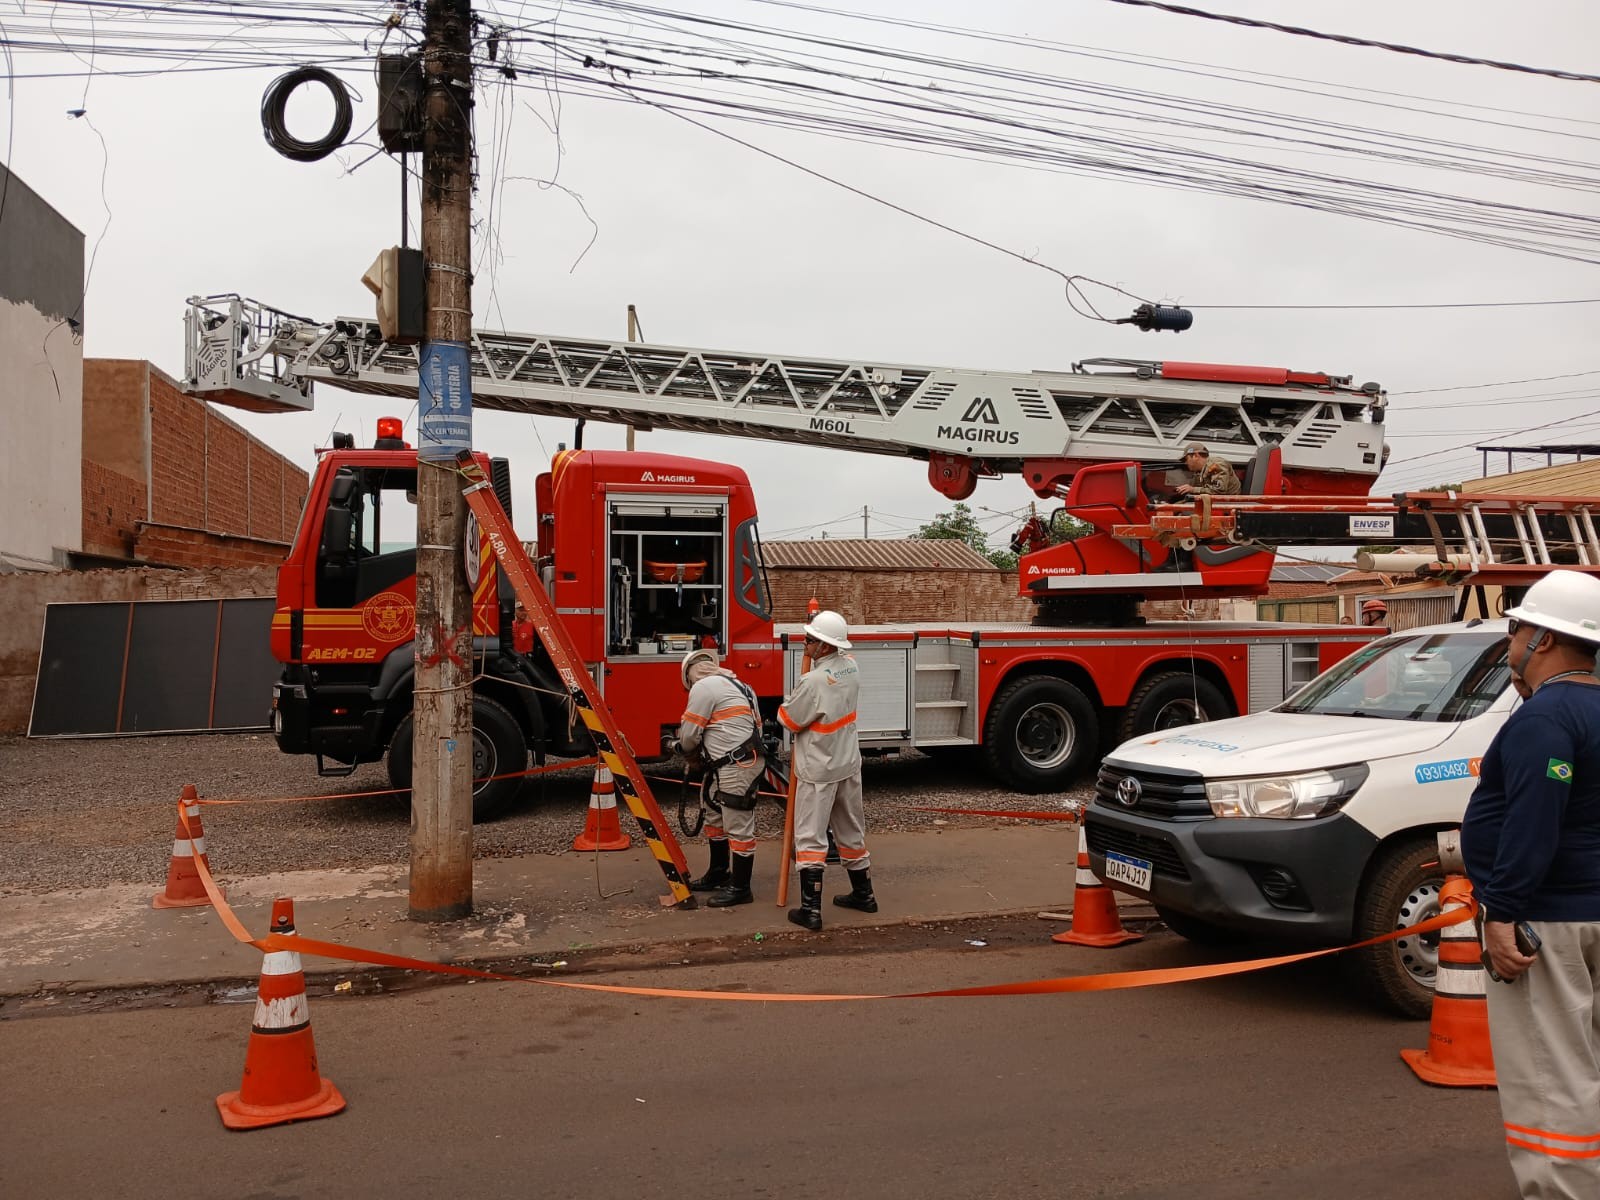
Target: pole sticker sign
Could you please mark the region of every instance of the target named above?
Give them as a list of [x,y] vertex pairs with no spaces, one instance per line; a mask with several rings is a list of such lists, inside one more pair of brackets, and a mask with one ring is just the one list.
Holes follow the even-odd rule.
[[469,349],[465,342],[433,341],[424,345],[420,358],[419,415],[419,457],[425,459],[454,458],[459,451],[471,449],[472,435],[470,367]]

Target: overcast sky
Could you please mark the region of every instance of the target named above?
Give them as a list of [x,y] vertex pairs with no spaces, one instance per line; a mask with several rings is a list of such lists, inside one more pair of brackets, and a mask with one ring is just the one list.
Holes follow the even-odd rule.
[[[637,304],[646,340],[670,344],[980,368],[1064,368],[1082,358],[1106,355],[1271,364],[1375,379],[1391,391],[1391,464],[1378,491],[1475,477],[1479,458],[1463,442],[1600,441],[1599,305],[1404,311],[1206,311],[1183,336],[1144,334],[1075,316],[1056,275],[920,222],[620,95],[600,99],[603,83],[549,90],[532,67],[552,60],[548,46],[518,45],[519,79],[479,82],[478,325],[620,339],[628,303]],[[85,355],[144,358],[181,377],[184,298],[235,291],[320,319],[371,311],[359,278],[379,248],[399,241],[398,165],[358,145],[314,165],[287,161],[264,144],[258,111],[263,89],[287,65],[129,77],[102,73],[153,64],[113,57],[105,25],[88,59],[84,7],[0,0],[0,37],[31,41],[52,14],[67,51],[15,48],[2,145],[13,171],[85,232],[93,266],[85,303]],[[684,0],[676,9],[816,35],[873,50],[903,50],[1139,91],[1133,109],[1161,93],[1198,115],[1217,104],[1248,105],[1298,143],[1258,148],[1238,128],[1156,131],[1182,173],[1204,152],[1537,209],[1507,223],[1510,237],[1549,223],[1546,210],[1597,220],[1600,85],[1434,61],[1091,0],[993,0],[981,5],[861,0],[851,11],[1009,35],[1004,42],[740,0]],[[1155,186],[1146,178],[1088,175],[713,119],[715,126],[873,195],[1055,267],[1188,305],[1423,304],[1600,297],[1596,265],[1287,205]],[[866,505],[874,536],[909,530],[949,507],[914,461],[702,436],[648,433],[639,447],[737,462],[754,480],[765,536],[859,536]],[[1205,7],[1351,35],[1578,72],[1594,70],[1600,10],[1579,0],[1512,7],[1496,0],[1265,3],[1260,0],[1206,0]],[[305,467],[335,427],[365,442],[396,403],[321,389],[312,414],[230,416]],[[477,446],[513,459],[525,534],[533,481],[572,423],[478,411]],[[478,10],[573,47],[595,44],[597,7],[497,1]],[[1453,172],[1349,152],[1399,130],[1480,165]],[[972,502],[1002,543],[1031,496],[1018,480],[984,482]],[[689,47],[754,39],[732,31],[639,20],[611,32]],[[351,66],[360,132],[376,113],[370,73]],[[860,88],[895,76],[893,61],[853,58]],[[1137,126],[1076,111],[1081,131],[1115,137]],[[296,132],[313,133],[323,108],[310,96],[290,111]],[[220,18],[202,17],[229,48],[258,35]],[[139,25],[150,45],[169,44],[173,26],[158,12]],[[1594,228],[1563,243],[1577,259],[1600,260]],[[1010,110],[1042,145],[1033,100],[1011,98]],[[589,425],[588,447],[621,447],[621,427]],[[1430,390],[1583,373],[1575,378],[1463,391]],[[254,3],[250,10],[301,16],[318,5]],[[1133,54],[1184,61],[1183,72],[1128,61]],[[1091,296],[1116,316],[1133,302],[1100,292]],[[1519,179],[1484,174],[1482,163],[1502,164]],[[222,51],[194,42],[199,67]],[[1307,136],[1309,119],[1341,125]],[[754,96],[731,82],[715,95]],[[646,83],[592,68],[591,77]]]

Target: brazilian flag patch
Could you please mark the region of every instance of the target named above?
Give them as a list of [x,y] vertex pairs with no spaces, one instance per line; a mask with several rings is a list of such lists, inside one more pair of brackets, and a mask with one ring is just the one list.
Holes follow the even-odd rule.
[[1547,762],[1547,777],[1566,783],[1571,781],[1573,776],[1573,765],[1563,760],[1552,758]]

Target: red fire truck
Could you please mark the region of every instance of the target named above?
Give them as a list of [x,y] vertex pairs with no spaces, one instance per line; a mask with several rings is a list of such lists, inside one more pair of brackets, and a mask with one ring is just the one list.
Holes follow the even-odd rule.
[[[480,335],[474,344],[473,397],[479,405],[765,437],[927,458],[934,483],[949,496],[968,496],[977,478],[1013,472],[1098,527],[1089,537],[1024,555],[1018,591],[1040,602],[1036,623],[888,625],[851,630],[863,682],[858,722],[864,750],[978,751],[1008,786],[1033,793],[1061,787],[1090,767],[1105,741],[1267,707],[1365,642],[1373,634],[1358,628],[1212,621],[1142,622],[1133,614],[1139,595],[1251,594],[1264,590],[1273,554],[1257,545],[1186,545],[1182,535],[1129,539],[1118,528],[1145,520],[1185,441],[1200,439],[1246,466],[1246,485],[1265,493],[1362,494],[1381,465],[1382,392],[1323,375],[1298,375],[1186,364],[1082,364],[1074,373],[1017,375],[847,363],[509,335]],[[543,582],[634,752],[649,756],[683,709],[677,662],[691,646],[714,643],[772,711],[799,671],[798,626],[775,626],[749,478],[736,466],[675,456],[580,449],[560,452],[536,484],[534,555]],[[273,729],[283,751],[317,755],[319,772],[338,773],[385,757],[395,786],[410,784],[417,455],[399,440],[399,422],[386,418],[371,450],[341,436],[320,456],[293,546],[280,574],[271,646],[285,670],[273,697]],[[360,319],[312,327],[234,297],[191,302],[189,388],[200,395],[259,408],[304,406],[313,379],[388,396],[416,395],[415,349],[388,346]],[[463,568],[473,586],[474,774],[479,780],[522,769],[530,756],[582,756],[589,744],[539,648],[519,654],[512,638],[509,597],[482,537],[472,535]],[[474,797],[478,817],[504,806],[520,780],[483,783]],[[508,510],[510,464],[484,460]]]

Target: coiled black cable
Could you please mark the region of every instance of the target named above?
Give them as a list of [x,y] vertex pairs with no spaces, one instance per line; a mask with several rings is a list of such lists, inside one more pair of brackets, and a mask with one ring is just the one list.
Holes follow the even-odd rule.
[[[285,73],[270,85],[263,97],[261,116],[264,134],[268,144],[282,156],[298,162],[314,162],[326,157],[339,147],[350,133],[353,121],[353,107],[350,94],[344,82],[330,70],[316,66],[302,66]],[[318,83],[325,86],[334,99],[335,111],[332,126],[324,136],[313,141],[302,141],[286,130],[285,115],[288,98],[303,83]]]

